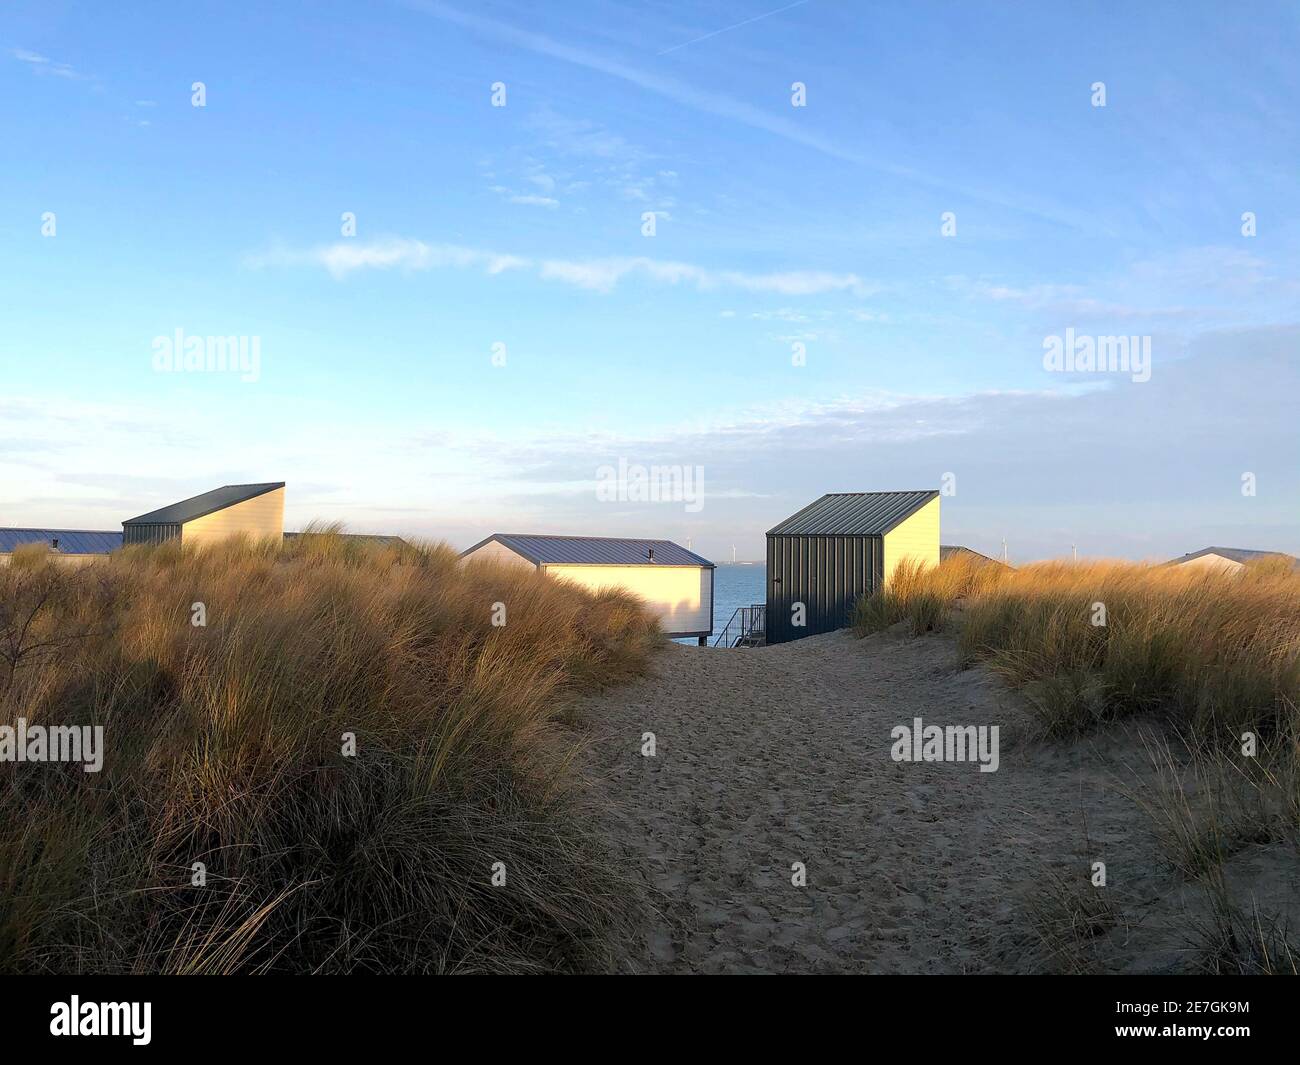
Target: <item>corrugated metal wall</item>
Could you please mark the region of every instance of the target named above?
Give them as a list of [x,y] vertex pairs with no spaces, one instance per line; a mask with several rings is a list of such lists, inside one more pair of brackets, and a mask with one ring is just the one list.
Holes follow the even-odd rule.
[[[770,645],[847,627],[853,607],[857,597],[876,588],[883,572],[883,539],[879,536],[769,535],[767,540],[767,641]],[[794,603],[805,604],[805,626],[792,625]]]
[[181,525],[177,523],[147,523],[145,524],[123,524],[123,545],[140,544],[155,544],[181,537]]

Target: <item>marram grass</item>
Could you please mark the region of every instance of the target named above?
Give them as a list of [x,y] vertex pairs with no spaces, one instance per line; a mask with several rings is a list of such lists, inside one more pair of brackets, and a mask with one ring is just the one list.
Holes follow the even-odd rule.
[[[639,672],[662,636],[637,601],[617,593],[593,595],[530,572],[483,563],[461,565],[447,547],[374,547],[325,532],[277,547],[237,542],[199,552],[168,546],[126,549],[81,571],[52,565],[34,554],[0,571],[0,721],[105,726],[105,764],[97,775],[75,765],[0,763],[0,970],[8,972],[530,972],[604,966],[629,919],[629,897],[598,840],[591,839],[569,763],[577,737],[561,720],[571,695]],[[497,603],[505,605],[505,626],[491,624]],[[345,733],[355,737],[355,757],[344,756]],[[201,602],[207,625],[193,625]]]
[[1119,562],[1041,563],[1014,569],[960,556],[922,571],[904,564],[886,590],[858,601],[853,626],[860,636],[904,621],[913,633],[954,627],[964,663],[980,660],[1022,689],[1050,733],[1065,735],[1138,714],[1153,713],[1192,731],[1258,729],[1267,735],[1290,729],[1300,694],[1300,574],[1271,559],[1235,575],[1181,567],[1158,567]]

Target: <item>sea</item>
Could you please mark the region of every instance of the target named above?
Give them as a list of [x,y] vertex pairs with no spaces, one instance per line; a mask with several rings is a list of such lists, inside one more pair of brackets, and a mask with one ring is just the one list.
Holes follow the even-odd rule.
[[[741,563],[717,563],[714,577],[714,597],[713,634],[708,641],[711,646],[718,634],[731,618],[737,607],[763,603],[766,598],[766,566],[763,562]],[[698,641],[694,638],[675,641],[692,645]]]

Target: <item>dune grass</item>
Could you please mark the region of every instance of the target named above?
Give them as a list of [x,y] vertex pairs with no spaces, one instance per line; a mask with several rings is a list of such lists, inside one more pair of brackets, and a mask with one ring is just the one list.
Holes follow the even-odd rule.
[[897,566],[885,588],[857,600],[852,621],[853,629],[860,636],[883,630],[905,620],[912,635],[947,629],[951,622],[953,609],[977,594],[989,590],[1011,571],[1005,566],[958,553],[936,567],[921,567],[906,559]]
[[[1254,901],[1235,898],[1225,879],[1225,864],[1249,847],[1263,845],[1300,850],[1300,578],[1286,559],[1263,559],[1237,574],[1112,562],[1034,564],[1016,570],[960,556],[929,570],[903,565],[887,589],[858,602],[853,626],[860,637],[902,623],[913,634],[948,629],[956,633],[960,666],[982,662],[1022,692],[1045,737],[1071,738],[1120,721],[1137,721],[1153,771],[1150,783],[1122,787],[1151,822],[1171,872],[1204,888],[1209,912],[1192,927],[1192,946],[1206,972],[1295,973],[1300,949],[1284,919],[1261,915]],[[1094,963],[1100,910],[1111,926],[1118,911],[1071,874],[1056,893],[1044,943],[1071,967]]]
[[1295,705],[1300,702],[1300,576],[1267,560],[1239,575],[1121,563],[1041,563],[1016,569],[960,558],[923,571],[904,563],[886,590],[861,600],[853,623],[860,636],[906,620],[914,633],[951,627],[959,612],[958,639],[963,662],[982,661],[1024,691],[1049,733],[1066,735],[1137,714],[1158,713],[1194,731],[1259,729],[1270,735],[1291,727]]
[[124,549],[102,563],[76,571],[31,557],[0,571],[0,723],[104,725],[106,757],[99,774],[69,764],[0,763],[0,969],[9,972],[361,972],[550,971],[610,965],[609,951],[628,921],[629,895],[598,840],[591,839],[569,763],[578,737],[561,720],[572,695],[638,673],[663,637],[637,601],[617,593],[592,595],[528,571],[480,562],[462,566],[448,547],[377,547],[318,530],[280,546],[234,542],[198,552],[172,545]]

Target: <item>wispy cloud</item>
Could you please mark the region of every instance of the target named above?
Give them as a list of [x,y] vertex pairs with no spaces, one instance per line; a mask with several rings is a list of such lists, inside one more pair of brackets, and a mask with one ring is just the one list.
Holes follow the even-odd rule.
[[347,240],[303,250],[277,248],[245,258],[246,265],[255,268],[313,265],[323,267],[338,280],[360,270],[478,270],[494,275],[510,270],[530,270],[543,281],[555,281],[592,291],[609,292],[626,279],[639,277],[659,284],[693,287],[701,291],[724,289],[795,296],[836,293],[866,296],[880,290],[878,285],[855,274],[797,270],[765,273],[709,268],[694,264],[641,257],[611,257],[584,259],[539,259],[449,244],[427,242],[406,238],[392,238],[371,242]]
[[492,186],[492,190],[502,196],[507,202],[518,205],[544,207],[550,209],[557,209],[560,203],[556,198],[534,193],[520,193],[503,186]]
[[1057,314],[1125,319],[1136,318],[1172,318],[1177,319],[1206,316],[1210,310],[1206,308],[1191,308],[1182,306],[1146,307],[1131,303],[1113,302],[1088,296],[1083,286],[1072,284],[1035,284],[1022,287],[981,282],[969,284],[961,283],[958,287],[964,288],[971,294],[999,303],[1010,303],[1029,310]]
[[507,202],[556,209],[588,191],[605,193],[662,210],[675,206],[679,176],[675,170],[661,168],[651,153],[589,119],[565,117],[546,104],[530,112],[522,125],[523,145],[503,147],[481,162],[491,190]]
[[87,76],[80,73],[68,63],[55,61],[44,55],[20,48],[10,49],[11,56],[20,62],[27,64],[33,72],[41,76],[50,76],[62,78],[69,80],[89,80]]
[[525,127],[540,145],[549,148],[563,156],[578,159],[593,159],[607,162],[620,166],[627,166],[645,162],[650,156],[644,149],[588,118],[576,118],[561,114],[545,104],[532,112],[526,120]]
[[533,194],[513,194],[508,197],[510,203],[529,206],[539,206],[554,209],[559,206],[559,201],[552,197]]
[[405,0],[407,7],[507,44],[623,81],[692,109],[749,126],[836,159],[849,162],[912,183],[953,193],[1074,228],[1087,228],[1091,220],[1084,215],[1051,205],[1033,204],[1026,195],[1004,195],[963,186],[880,158],[811,129],[807,121],[783,117],[749,103],[728,96],[714,88],[699,89],[679,79],[645,70],[617,59],[500,21],[459,10],[435,0]]
[[1006,281],[958,276],[946,279],[951,290],[972,299],[1009,306],[1040,317],[1069,317],[1125,322],[1134,321],[1193,326],[1295,321],[1295,304],[1300,295],[1300,279],[1285,267],[1279,270],[1260,257],[1234,247],[1210,246],[1186,249],[1137,261],[1083,284],[1076,282]]
[[750,125],[840,159],[863,163],[898,175],[912,175],[906,168],[880,163],[807,129],[800,123],[774,115],[743,101],[734,99],[713,89],[701,90],[672,77],[642,70],[607,56],[496,20],[461,11],[433,0],[408,0],[408,6],[462,27],[524,49],[616,78],[694,109]]
[[657,282],[672,285],[690,285],[700,290],[730,289],[795,296],[840,292],[863,296],[878,290],[876,286],[855,274],[814,271],[790,271],[770,273],[755,273],[732,270],[715,270],[681,262],[663,261],[640,257],[628,257],[579,261],[549,260],[541,264],[542,279],[564,281],[581,287],[605,291],[611,290],[626,276],[643,276]]
[[366,269],[385,270],[479,269],[490,275],[529,266],[528,259],[446,243],[432,243],[406,238],[388,238],[369,242],[347,240],[308,249],[290,249],[277,246],[268,251],[245,258],[245,265],[253,269],[273,267],[320,266],[340,280],[357,271]]

